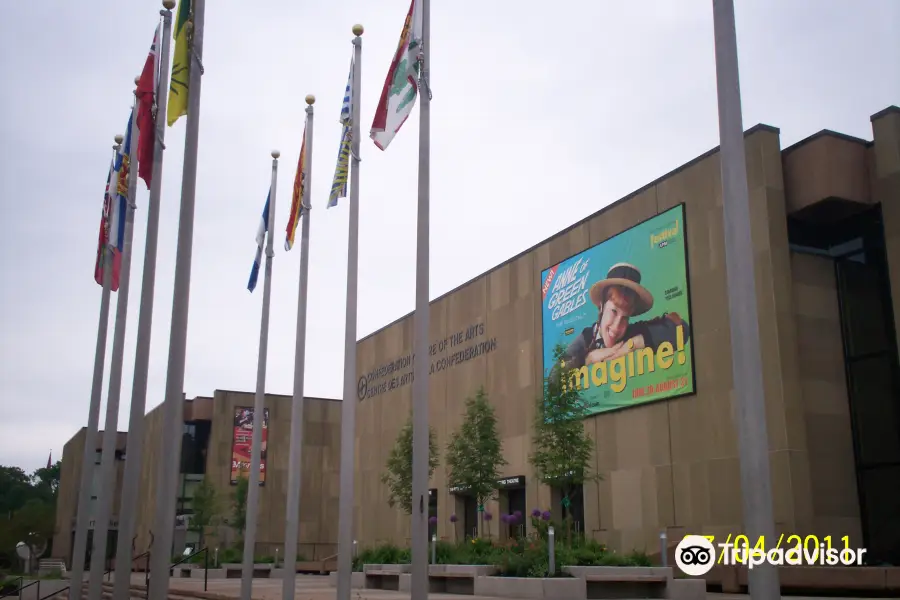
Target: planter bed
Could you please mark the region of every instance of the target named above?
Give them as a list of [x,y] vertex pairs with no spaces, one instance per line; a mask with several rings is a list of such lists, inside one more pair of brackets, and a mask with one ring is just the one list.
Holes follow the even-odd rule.
[[479,577],[494,575],[497,571],[496,567],[488,565],[429,565],[428,571],[429,593],[441,593],[471,595],[475,595],[475,583]]
[[[498,568],[488,565],[428,565],[429,593],[440,593],[544,600],[576,600],[640,598],[666,598],[674,600],[701,600],[705,598],[705,581],[701,579],[674,579],[672,567],[563,567],[562,572],[568,576],[550,578],[508,577],[497,575]],[[365,564],[362,572],[352,573],[351,588],[375,589],[410,592],[411,577],[409,564]],[[332,573],[329,579],[332,586],[337,585],[337,573]]]
[[638,598],[668,598],[670,583],[673,579],[672,569],[667,567],[636,567],[597,566],[593,567],[563,567],[563,571],[583,580],[585,584],[586,599]]
[[474,582],[474,595],[533,600],[586,600],[586,583],[583,579],[571,577],[543,578],[488,576],[478,576]]
[[[351,589],[365,589],[365,573],[355,571],[351,573]],[[336,571],[329,573],[329,585],[332,587],[337,587],[338,574]]]
[[[210,567],[207,571],[207,579],[224,579],[226,576],[226,571],[222,568],[214,568]],[[204,568],[194,568],[190,574],[190,577],[196,579],[204,579]]]
[[368,564],[363,566],[364,584],[364,589],[377,589],[397,591],[401,590],[400,584],[401,574],[408,574],[411,568],[410,564]]
[[[225,574],[225,579],[240,579],[242,576],[242,564],[238,563],[222,563],[221,568]],[[252,576],[254,579],[261,578],[270,578],[272,569],[272,564],[267,563],[253,564]]]

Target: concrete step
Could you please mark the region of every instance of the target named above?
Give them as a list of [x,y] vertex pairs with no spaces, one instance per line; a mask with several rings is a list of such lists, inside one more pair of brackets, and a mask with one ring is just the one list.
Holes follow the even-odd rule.
[[[201,598],[205,598],[205,596],[195,596],[191,591],[185,590],[171,590],[167,596],[169,600],[183,600]],[[145,586],[131,584],[129,588],[131,600],[146,600],[147,596],[147,592]],[[103,581],[101,589],[101,600],[112,600],[114,587],[114,582]],[[48,598],[48,600],[67,600],[70,591],[66,590]],[[84,582],[82,587],[81,600],[88,600],[89,596],[89,587],[88,582]]]

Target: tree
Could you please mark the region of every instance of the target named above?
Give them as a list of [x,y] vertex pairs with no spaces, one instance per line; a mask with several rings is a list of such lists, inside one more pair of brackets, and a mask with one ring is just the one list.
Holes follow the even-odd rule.
[[239,537],[239,544],[243,544],[243,539],[247,518],[247,499],[249,487],[249,480],[242,475],[237,478],[237,482],[232,497],[232,518],[230,524],[237,532]]
[[[217,490],[213,487],[205,477],[195,489],[192,500],[191,530],[199,533],[199,544],[200,548],[205,547],[205,536],[207,528],[216,524],[218,521],[220,510],[220,504]],[[246,508],[244,508],[244,516],[246,516]]]
[[19,560],[14,548],[18,542],[24,542],[30,546],[34,556],[40,555],[46,550],[55,530],[55,511],[61,462],[50,467],[37,469],[30,477],[21,468],[9,466],[0,466],[0,564],[15,565]]
[[55,506],[36,498],[32,498],[20,509],[15,514],[11,523],[12,528],[16,533],[18,540],[27,544],[31,552],[31,560],[39,558],[46,549],[55,531]]
[[[399,505],[406,514],[412,515],[412,477],[413,431],[412,414],[400,431],[386,464],[386,472],[382,475],[381,480],[389,489],[389,506],[394,507]],[[439,462],[439,450],[437,445],[435,431],[429,427],[429,470],[428,475],[430,479]]]
[[[466,398],[464,419],[459,429],[452,434],[447,448],[446,461],[449,487],[460,487],[476,500],[478,506],[483,509],[484,504],[493,497],[493,493],[496,489],[501,467],[509,463],[502,456],[502,443],[498,432],[496,415],[482,386],[473,398]],[[482,509],[481,529],[484,529]]]
[[0,466],[0,514],[6,515],[22,507],[28,499],[32,497],[34,492],[31,480],[27,474],[20,467]]
[[528,457],[539,482],[562,491],[564,506],[568,506],[570,494],[574,487],[589,481],[599,479],[598,475],[591,473],[590,464],[594,446],[593,441],[584,429],[583,419],[589,415],[589,406],[576,386],[566,385],[569,375],[565,368],[565,348],[558,344],[554,349],[554,362],[559,368],[554,368],[544,377],[543,396],[538,398],[534,422],[533,453]]

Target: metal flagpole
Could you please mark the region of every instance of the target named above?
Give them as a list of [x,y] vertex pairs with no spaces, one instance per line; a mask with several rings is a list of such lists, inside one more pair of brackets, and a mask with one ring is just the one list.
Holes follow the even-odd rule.
[[[733,379],[737,409],[734,413],[738,435],[744,522],[746,533],[752,540],[775,539],[764,393],[758,324],[756,288],[754,278],[754,258],[751,236],[749,198],[746,168],[733,0],[713,0],[720,143],[720,156],[723,199],[727,281],[732,347]],[[775,567],[764,563],[748,571],[749,594],[755,600],[780,598],[779,576]]]
[[155,140],[149,201],[138,327],[126,456],[120,504],[118,539],[116,558],[116,574],[113,593],[114,600],[130,600],[130,575],[132,570],[133,550],[131,543],[135,529],[143,449],[143,432],[152,327],[161,190],[166,114],[165,92],[168,88],[169,53],[172,16],[171,9],[175,7],[175,0],[164,0],[160,13],[163,19],[158,78],[155,96]]
[[422,45],[419,57],[420,63],[420,107],[416,282],[415,340],[414,346],[413,415],[413,446],[411,539],[411,599],[422,600],[428,597],[427,496],[428,491],[429,437],[428,415],[429,401],[429,356],[428,347],[430,324],[429,290],[430,270],[430,91],[429,79],[430,29],[430,0],[421,0],[422,20]]
[[192,0],[193,24],[189,33],[192,37],[187,122],[186,126],[181,201],[174,282],[173,303],[165,396],[164,431],[160,441],[160,465],[156,491],[156,501],[153,524],[154,540],[151,552],[151,584],[147,600],[166,600],[169,592],[170,562],[174,532],[177,482],[179,474],[183,421],[183,394],[194,222],[201,88],[203,69],[202,60],[205,0]]
[[246,512],[246,520],[241,587],[241,600],[251,600],[254,556],[260,492],[259,488],[261,464],[261,446],[264,417],[264,407],[271,287],[272,264],[274,253],[273,248],[277,183],[277,174],[279,151],[272,150],[272,170],[268,206],[266,256],[258,363],[257,382],[254,403],[252,438],[251,465]]
[[341,441],[338,554],[337,600],[350,600],[351,589],[354,489],[355,420],[357,405],[356,356],[358,257],[359,181],[361,70],[361,36],[364,30],[363,25],[354,25],[352,30],[355,37],[352,42],[354,55],[351,96],[351,157],[349,213],[347,297],[346,305],[344,375],[344,389],[341,422],[342,426]]
[[[137,97],[135,89],[134,105],[130,120],[129,145],[129,164],[127,178],[127,206],[114,331],[109,383],[108,388],[105,425],[102,444],[101,465],[101,483],[98,495],[94,532],[92,556],[101,560],[91,560],[88,600],[100,600],[107,548],[108,529],[116,478],[114,458],[116,447],[117,429],[124,357],[124,350],[130,282],[130,273],[132,249],[134,214],[136,207],[135,198],[137,174],[137,166],[130,158],[136,155],[138,143],[136,116]],[[135,78],[136,85],[140,78]]]
[[306,113],[306,154],[304,168],[305,180],[301,205],[301,251],[295,355],[295,365],[292,410],[285,535],[284,574],[282,596],[284,600],[293,600],[295,595],[297,543],[299,531],[299,503],[301,487],[301,466],[303,435],[304,387],[306,333],[308,268],[309,258],[309,235],[311,211],[309,201],[311,190],[311,173],[313,142],[314,106],[315,99],[314,95],[307,95],[305,100],[307,104]]
[[[69,593],[69,600],[81,600],[83,589],[84,566],[87,543],[87,536],[91,510],[91,493],[99,420],[109,316],[109,308],[114,254],[108,244],[103,251],[106,255],[103,259],[103,281],[100,314],[98,328],[88,421],[85,435],[80,484],[77,508],[75,535],[73,547]],[[118,153],[123,138],[119,134],[115,138],[116,143],[113,147],[115,157]]]

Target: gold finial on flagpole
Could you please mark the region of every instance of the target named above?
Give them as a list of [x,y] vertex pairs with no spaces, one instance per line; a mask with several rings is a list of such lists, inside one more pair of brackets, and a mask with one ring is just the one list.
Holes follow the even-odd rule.
[[315,96],[311,94],[310,94],[306,96],[305,100],[308,105],[313,105],[315,102]]
[[364,30],[363,26],[360,24],[356,24],[352,27],[352,31],[355,36],[359,37],[363,34]]
[[114,137],[114,141],[115,141],[117,145],[119,145],[123,143],[124,139],[123,135],[117,133]]
[[171,10],[175,7],[176,3],[174,0],[163,0],[162,4],[167,10]]
[[139,84],[140,80],[140,76],[136,76],[134,79],[134,82],[136,86]]
[[276,149],[277,150],[272,150],[271,155],[274,159],[278,159],[280,156],[280,151]]

